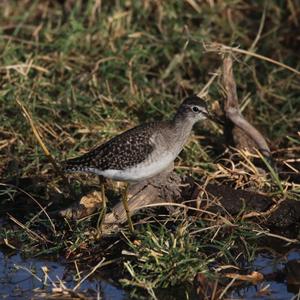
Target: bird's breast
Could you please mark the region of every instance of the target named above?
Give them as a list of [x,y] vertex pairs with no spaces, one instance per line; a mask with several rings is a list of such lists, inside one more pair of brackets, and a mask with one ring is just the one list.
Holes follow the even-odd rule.
[[102,171],[99,171],[100,175],[115,180],[120,181],[135,182],[144,180],[148,179],[157,175],[163,171],[168,168],[169,165],[173,162],[176,157],[172,152],[167,152],[155,157],[152,155],[146,160],[136,165],[126,169],[122,170],[110,169]]

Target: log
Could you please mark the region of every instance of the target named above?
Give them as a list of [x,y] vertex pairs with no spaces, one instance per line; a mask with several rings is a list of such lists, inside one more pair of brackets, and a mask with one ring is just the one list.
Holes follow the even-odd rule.
[[[180,176],[174,172],[170,172],[158,176],[150,180],[131,185],[129,188],[129,199],[128,203],[131,216],[136,214],[147,206],[156,207],[176,208],[177,207],[184,208],[187,213],[196,217],[202,218],[206,215],[239,215],[243,218],[256,218],[257,221],[268,227],[286,227],[300,222],[300,205],[298,201],[286,200],[277,203],[267,196],[254,192],[242,190],[237,190],[225,185],[209,184],[203,187],[191,177],[187,176]],[[95,192],[83,197],[80,204],[60,212],[60,216],[75,219],[97,212],[101,206],[101,192]],[[120,231],[127,220],[125,211],[121,200],[105,216],[103,227],[103,236],[114,234]]]

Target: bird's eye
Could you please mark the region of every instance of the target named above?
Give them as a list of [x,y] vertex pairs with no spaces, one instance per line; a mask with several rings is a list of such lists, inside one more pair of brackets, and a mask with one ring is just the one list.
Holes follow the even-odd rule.
[[193,112],[197,113],[201,111],[200,110],[198,106],[193,106],[192,108]]

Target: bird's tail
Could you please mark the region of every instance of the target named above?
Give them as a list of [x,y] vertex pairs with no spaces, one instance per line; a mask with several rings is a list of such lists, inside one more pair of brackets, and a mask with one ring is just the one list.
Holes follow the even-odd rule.
[[61,167],[63,172],[68,173],[75,172],[79,172],[86,171],[89,165],[89,161],[84,155],[82,156],[71,159],[66,160],[61,162]]

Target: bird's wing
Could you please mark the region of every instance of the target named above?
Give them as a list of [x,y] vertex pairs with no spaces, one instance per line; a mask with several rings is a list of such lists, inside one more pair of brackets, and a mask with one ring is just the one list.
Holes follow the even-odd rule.
[[129,130],[115,137],[103,144],[79,157],[64,161],[62,165],[65,171],[71,170],[79,166],[82,167],[92,167],[100,170],[115,169],[122,170],[144,161],[154,150],[155,146],[151,138],[153,131],[155,131],[155,123],[149,123]]

